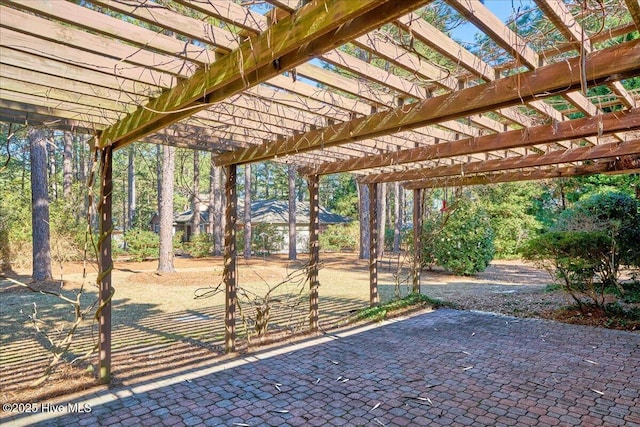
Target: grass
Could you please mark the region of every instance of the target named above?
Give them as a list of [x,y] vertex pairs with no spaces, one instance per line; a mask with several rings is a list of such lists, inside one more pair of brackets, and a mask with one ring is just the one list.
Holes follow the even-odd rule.
[[426,296],[426,295],[412,293],[405,297],[360,310],[354,317],[354,320],[381,321],[385,319],[391,314],[399,312],[404,312],[410,309],[424,308],[426,306],[437,308],[444,307],[455,308],[455,304],[446,302]]

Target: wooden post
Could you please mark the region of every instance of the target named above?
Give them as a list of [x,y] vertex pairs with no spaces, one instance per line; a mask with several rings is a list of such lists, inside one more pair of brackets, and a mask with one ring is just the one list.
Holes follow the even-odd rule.
[[99,337],[98,341],[99,363],[99,381],[104,384],[110,383],[111,379],[111,306],[112,288],[111,273],[113,266],[111,241],[112,229],[112,192],[113,188],[112,173],[112,146],[106,146],[101,152],[100,160],[101,164],[101,190],[98,208],[99,218],[99,239],[98,243],[99,255],[99,273],[98,277],[99,295],[98,322]]
[[235,328],[235,310],[237,302],[237,283],[236,260],[237,256],[236,237],[237,203],[237,165],[233,164],[225,167],[226,173],[225,194],[226,198],[225,221],[224,244],[224,265],[223,278],[225,285],[225,348],[227,353],[234,352],[235,348],[236,333]]
[[413,293],[420,293],[420,279],[422,256],[422,219],[423,214],[422,209],[422,197],[423,189],[415,189],[413,192],[413,219],[414,253],[413,278]]
[[310,216],[309,235],[310,255],[309,268],[310,298],[310,306],[309,325],[312,332],[318,331],[318,307],[319,301],[318,290],[319,284],[318,280],[319,258],[319,175],[310,175],[308,178],[308,183],[310,198]]
[[378,204],[379,200],[378,188],[378,184],[369,184],[370,203],[369,204],[369,226],[370,234],[369,245],[370,249],[369,260],[370,286],[370,307],[379,304],[377,266],[378,258],[378,242],[379,238],[378,225]]

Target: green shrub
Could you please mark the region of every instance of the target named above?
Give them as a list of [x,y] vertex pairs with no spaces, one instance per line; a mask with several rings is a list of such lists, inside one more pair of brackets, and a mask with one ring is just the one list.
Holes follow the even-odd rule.
[[[279,251],[281,249],[284,242],[284,237],[277,225],[261,223],[252,225],[252,237],[251,241],[253,253],[268,254]],[[237,232],[236,237],[237,251],[240,253],[244,252],[244,229],[242,229]]]
[[622,293],[624,292],[618,280],[619,270],[621,266],[636,268],[640,266],[640,210],[640,203],[627,194],[615,192],[607,192],[593,195],[576,203],[573,208],[563,212],[554,228],[558,231],[577,232],[587,231],[597,233],[593,235],[598,237],[599,241],[597,249],[592,254],[594,266],[594,272],[605,286],[616,286]]
[[434,263],[458,275],[471,275],[485,270],[493,258],[495,252],[493,243],[494,235],[488,215],[482,208],[466,199],[459,199],[449,214],[446,213],[430,221],[425,221],[423,236],[423,263]]
[[637,268],[640,264],[640,217],[638,213],[640,203],[625,193],[607,192],[593,195],[576,203],[574,207],[563,212],[558,219],[551,231],[531,240],[523,252],[523,256],[550,271],[565,291],[583,308],[582,297],[589,298],[595,305],[603,307],[605,294],[608,288],[616,288],[620,297],[625,294],[624,286],[619,283],[618,276],[621,265]]
[[142,229],[130,229],[125,234],[124,239],[130,256],[133,261],[142,261],[149,258],[157,258],[159,255],[159,236],[155,233],[151,231]]
[[326,251],[334,251],[357,250],[359,242],[359,222],[353,222],[346,225],[329,225],[326,230],[322,231],[319,236],[319,242],[321,250]]
[[567,293],[582,307],[582,297],[586,297],[592,300],[594,304],[601,306],[604,302],[604,292],[605,286],[600,282],[595,282],[594,278],[602,257],[608,253],[611,241],[606,233],[595,231],[556,231],[543,234],[529,241],[523,251],[523,257],[528,260],[534,261],[537,265],[544,268],[552,274],[563,291]]
[[196,258],[200,258],[212,255],[213,247],[213,235],[206,233],[200,233],[192,236],[191,241],[183,243],[183,250],[192,257]]

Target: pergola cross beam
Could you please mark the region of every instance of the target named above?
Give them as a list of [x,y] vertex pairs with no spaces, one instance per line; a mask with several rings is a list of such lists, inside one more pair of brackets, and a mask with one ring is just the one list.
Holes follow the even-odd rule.
[[355,2],[345,2],[338,0],[328,0],[320,4],[309,4],[275,24],[259,35],[244,42],[236,49],[214,62],[209,68],[200,70],[192,76],[148,103],[102,132],[99,141],[102,146],[113,145],[117,148],[124,146],[207,107],[212,103],[217,102],[279,74],[339,45],[428,2],[430,0],[414,0],[401,2],[366,0]]
[[[216,160],[216,165],[238,164],[268,160],[281,156],[303,152],[398,132],[497,109],[543,98],[558,92],[568,91],[580,87],[582,80],[580,71],[581,58],[572,58],[564,62],[548,65],[529,72],[522,73],[484,84],[460,90],[456,92],[428,99],[388,111],[378,113],[291,137],[283,141],[270,142],[245,149],[220,155]],[[640,55],[640,39],[589,54],[585,59],[587,80],[593,85],[640,74],[640,63],[636,60]]]
[[511,171],[463,177],[450,177],[411,181],[402,184],[404,188],[410,190],[445,187],[452,187],[491,184],[498,183],[537,180],[592,175],[602,173],[609,174],[632,173],[638,173],[640,170],[640,158],[636,155],[626,157],[608,162],[597,163],[577,166],[555,167],[530,171],[529,172]]
[[397,172],[374,174],[361,178],[360,182],[369,184],[396,181],[434,178],[450,176],[461,176],[484,173],[553,165],[558,164],[589,161],[601,159],[618,157],[640,153],[640,139],[619,143],[600,144],[596,146],[586,146],[564,150],[556,150],[542,154],[531,154],[524,156],[473,162],[462,165],[451,165]]

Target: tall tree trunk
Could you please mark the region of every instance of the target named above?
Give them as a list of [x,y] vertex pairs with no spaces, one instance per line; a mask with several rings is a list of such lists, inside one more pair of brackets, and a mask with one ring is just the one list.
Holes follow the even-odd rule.
[[174,182],[175,154],[175,148],[170,146],[163,146],[162,171],[162,181],[159,211],[160,221],[160,239],[159,262],[157,271],[161,273],[175,272],[173,261],[174,258],[172,241],[173,235],[173,204]]
[[[85,153],[86,148],[84,138],[79,137],[77,134],[73,136],[73,141],[76,153],[74,165],[75,165],[75,175],[80,183],[85,184],[91,160],[91,156],[86,156]],[[83,192],[83,204],[82,209],[77,209],[77,221],[86,218],[89,211],[89,200],[88,193],[85,189]]]
[[403,215],[403,204],[404,198],[403,196],[404,192],[399,182],[394,182],[394,216],[395,220],[394,225],[393,253],[400,253],[400,248],[401,236],[403,225],[404,220]]
[[156,174],[157,180],[156,178],[157,190],[157,198],[158,214],[160,209],[162,189],[162,180],[163,158],[162,156],[163,152],[163,146],[159,145],[156,145]]
[[63,135],[64,146],[63,155],[63,195],[66,201],[70,201],[72,187],[73,175],[72,155],[73,151],[73,137],[71,133],[66,130]]
[[52,279],[51,265],[49,211],[49,201],[47,171],[47,135],[45,131],[40,129],[29,128],[28,135],[30,146],[31,180],[32,204],[32,216],[33,270],[32,279],[38,281]]
[[212,153],[210,168],[210,184],[209,207],[209,228],[210,232],[213,236],[214,247],[213,254],[217,256],[222,254],[223,237],[222,216],[222,202],[221,179],[221,168],[215,165],[213,153]]
[[243,219],[244,223],[244,258],[248,260],[251,256],[252,229],[251,224],[251,165],[247,163],[244,167],[245,186],[244,203],[244,215]]
[[193,215],[192,224],[192,232],[194,236],[200,233],[200,195],[199,190],[200,178],[199,155],[199,151],[193,149],[193,156],[194,154],[193,163],[194,172],[193,177],[193,188],[192,195],[193,199],[192,208]]
[[264,162],[264,173],[265,195],[265,199],[268,199],[267,200],[271,197],[269,192],[270,182],[270,175],[269,177],[270,172],[268,163]]
[[359,259],[370,259],[370,249],[369,244],[370,240],[369,219],[369,208],[370,202],[369,189],[367,184],[358,183],[359,209],[360,235],[360,242]]
[[[207,231],[212,237],[214,242],[213,247],[213,255],[217,255],[216,252],[215,240],[214,229],[214,215],[215,193],[215,158],[214,153],[210,153],[209,174],[209,182],[208,201],[207,210],[208,216]],[[218,186],[219,189],[219,183]]]
[[56,177],[57,169],[55,153],[56,148],[54,136],[49,133],[46,137],[46,148],[48,156],[49,185],[51,186],[51,195],[54,200],[57,200],[58,196],[57,193],[58,193]]
[[378,187],[378,196],[377,200],[378,206],[378,219],[377,223],[378,229],[378,258],[382,258],[384,254],[385,244],[386,218],[387,208],[386,210],[387,187],[387,183],[381,183]]
[[288,226],[289,246],[289,260],[297,260],[297,254],[296,211],[296,190],[295,186],[296,180],[296,170],[294,164],[288,164],[288,186],[289,222]]
[[137,206],[136,191],[135,162],[135,147],[132,145],[129,150],[128,157],[128,166],[127,171],[128,183],[127,187],[128,191],[127,196],[128,213],[127,222],[127,228],[130,229],[134,227],[135,218]]

